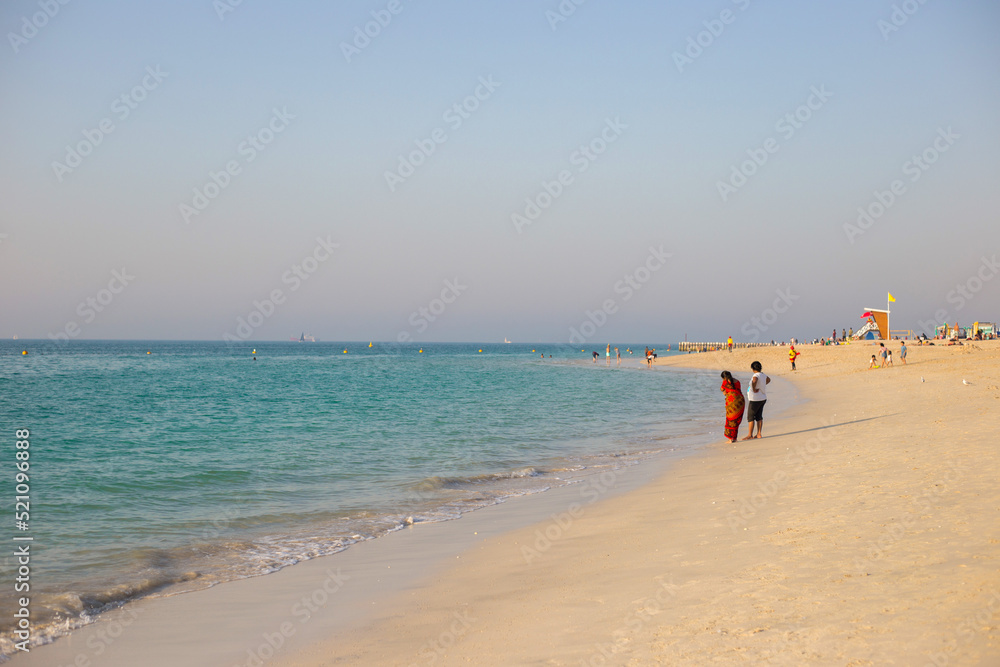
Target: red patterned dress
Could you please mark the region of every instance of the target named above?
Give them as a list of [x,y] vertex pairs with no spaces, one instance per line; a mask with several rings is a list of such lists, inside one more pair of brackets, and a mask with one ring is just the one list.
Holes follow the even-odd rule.
[[734,442],[738,436],[739,427],[742,422],[744,414],[745,403],[741,388],[740,382],[734,378],[731,382],[728,380],[724,380],[721,387],[721,391],[725,394],[726,406],[726,421],[724,430],[724,434],[727,439]]

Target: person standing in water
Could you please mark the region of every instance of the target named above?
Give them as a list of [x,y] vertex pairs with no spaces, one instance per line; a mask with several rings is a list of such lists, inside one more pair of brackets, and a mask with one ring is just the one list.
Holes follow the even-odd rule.
[[[759,361],[755,361],[751,364],[751,368],[754,372],[748,390],[747,419],[750,430],[749,434],[744,440],[762,437],[763,409],[767,400],[766,391],[766,385],[770,383],[770,378],[762,372],[762,366]],[[757,436],[753,434],[756,425]]]
[[606,365],[610,367],[610,361],[611,349],[610,342],[606,347]]
[[745,402],[742,393],[740,382],[733,377],[729,371],[723,371],[721,375],[722,379],[721,391],[725,394],[726,412],[726,418],[724,430],[724,436],[732,443],[737,442],[739,428],[744,416]]
[[616,360],[616,366],[620,366],[621,360],[621,354],[618,347],[615,348]]

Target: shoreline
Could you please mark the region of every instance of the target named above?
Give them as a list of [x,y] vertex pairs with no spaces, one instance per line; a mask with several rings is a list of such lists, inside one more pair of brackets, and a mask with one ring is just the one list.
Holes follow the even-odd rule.
[[[191,649],[191,666],[260,664],[305,667],[333,664],[464,664],[470,660],[495,664],[646,664],[653,662],[771,661],[775,664],[890,664],[923,664],[944,655],[949,664],[979,664],[983,656],[999,656],[1000,582],[997,475],[1000,468],[988,434],[1000,393],[990,376],[1000,369],[1000,346],[962,349],[911,347],[911,368],[878,370],[854,378],[857,354],[871,351],[863,345],[840,348],[804,346],[794,389],[808,401],[765,417],[765,439],[730,444],[720,437],[695,454],[663,463],[628,490],[606,493],[585,506],[584,487],[570,486],[488,508],[442,524],[421,525],[268,575],[174,598],[142,601],[108,616],[56,643],[37,648],[13,665],[71,664],[83,654],[93,665],[178,664],[178,642]],[[945,429],[978,424],[980,436],[950,450],[955,467],[937,469],[926,439],[906,429],[908,412],[915,428]],[[732,370],[746,386],[738,352],[673,355],[656,364]],[[979,390],[954,406],[941,399],[963,387],[948,363],[966,360],[959,369]],[[788,377],[777,363],[785,348],[749,352],[762,358],[769,376]],[[304,617],[302,592],[326,602]],[[438,525],[450,529],[448,539],[426,539]],[[901,392],[875,400],[867,392],[886,388]],[[977,498],[985,512],[973,517],[969,493]],[[959,623],[989,614],[978,627]],[[894,388],[905,371],[914,382]]]
[[[633,407],[592,427],[583,418],[603,407],[575,396],[574,389],[610,385],[644,387],[654,394],[689,381],[659,382],[660,378],[640,375],[640,361],[611,373],[580,360],[567,360],[554,367],[525,357],[524,350],[505,359],[500,355],[487,356],[478,366],[515,368],[514,377],[540,376],[562,389],[538,395],[543,399],[513,411],[488,401],[457,419],[453,435],[465,430],[465,442],[481,448],[477,454],[460,452],[454,461],[444,461],[457,436],[437,448],[432,441],[440,435],[424,428],[424,440],[393,437],[389,446],[361,446],[335,428],[290,430],[293,440],[311,444],[312,458],[283,457],[292,487],[313,492],[310,504],[286,502],[270,493],[285,481],[282,474],[270,474],[263,455],[253,467],[223,461],[226,445],[194,448],[202,454],[185,457],[189,472],[201,472],[188,487],[184,468],[147,464],[140,453],[172,430],[179,439],[167,448],[180,453],[197,439],[197,429],[163,427],[166,410],[134,411],[142,427],[108,428],[109,441],[124,445],[93,450],[64,447],[77,462],[78,477],[62,476],[58,467],[48,479],[52,516],[38,536],[50,547],[39,553],[32,583],[32,637],[39,645],[64,636],[118,605],[261,575],[404,527],[409,516],[418,523],[450,519],[479,507],[566,483],[579,468],[623,465],[673,443],[662,436],[687,432],[701,433],[711,405],[703,384],[691,417],[661,428],[656,415],[642,414],[640,388],[628,393]],[[251,438],[282,421],[288,429],[298,429],[300,400],[281,419],[282,409],[243,410],[251,418],[210,430],[212,443]],[[27,398],[19,412],[52,439],[44,454],[53,457],[70,434],[51,427],[77,422],[86,442],[103,441],[84,414],[72,419],[45,419],[27,409]],[[134,359],[119,345],[93,348],[115,367],[164,369],[164,350],[143,343],[133,347]],[[7,621],[0,623],[0,659],[14,653],[15,600],[0,597]],[[457,349],[447,344],[410,363],[410,377],[431,377],[421,368],[448,366],[458,355],[434,359],[433,354]],[[73,529],[71,507],[85,499],[97,508],[84,532]],[[383,453],[364,457],[375,473],[366,476],[363,460],[353,471],[336,457],[341,449]],[[192,343],[180,363],[197,364],[217,356]],[[387,417],[383,431],[405,436],[420,431]],[[133,502],[137,494],[168,510],[161,521],[155,510],[147,513]],[[495,432],[503,417],[532,416],[500,433]],[[288,363],[319,366],[308,352],[289,356]],[[382,354],[365,361],[364,367],[397,366]],[[518,403],[519,387],[506,385],[496,394]],[[135,391],[123,388],[112,402],[124,405]],[[483,447],[491,423],[500,445]],[[420,452],[415,467],[397,451]],[[567,405],[568,412],[544,409],[545,404]],[[324,477],[347,477],[347,483],[323,482]],[[13,365],[39,365],[35,356]],[[78,368],[76,361],[44,366]],[[588,392],[597,399],[607,391]],[[87,558],[101,548],[102,557]],[[142,491],[148,480],[151,496]],[[171,458],[152,454],[149,460]]]
[[[527,563],[522,549],[557,520],[496,536],[464,555],[460,563],[396,599],[392,611],[357,635],[338,635],[270,663],[287,667],[316,667],[335,664],[465,664],[485,661],[491,664],[853,664],[985,664],[1000,658],[1000,493],[996,488],[1000,462],[992,439],[996,430],[1000,344],[957,348],[912,347],[908,367],[865,372],[869,346],[803,346],[795,384],[807,401],[765,422],[765,438],[731,445],[721,439],[696,456],[684,458],[647,485],[590,507],[542,556]],[[715,369],[749,367],[750,355],[760,359],[769,375],[786,378],[787,348],[748,353],[702,353],[659,362]]]
[[[204,588],[189,589],[189,584],[177,585],[103,613],[93,622],[77,628],[51,642],[33,647],[29,654],[13,654],[11,665],[57,664],[132,665],[143,653],[145,646],[161,644],[169,657],[162,664],[232,664],[241,655],[220,646],[246,646],[272,630],[271,617],[293,618],[295,633],[304,636],[297,626],[303,618],[326,633],[358,625],[358,620],[334,613],[321,624],[305,605],[294,606],[299,598],[287,597],[284,611],[273,605],[255,605],[254,599],[281,598],[284,590],[302,589],[304,596],[316,592],[315,581],[321,581],[342,569],[358,583],[356,592],[344,590],[340,597],[350,597],[352,604],[377,604],[379,599],[402,592],[428,573],[445,566],[471,546],[467,534],[487,536],[532,524],[549,516],[551,507],[561,506],[560,494],[574,493],[586,486],[596,500],[617,495],[648,481],[654,472],[706,445],[712,438],[702,432],[656,437],[656,451],[611,451],[599,457],[600,461],[586,469],[564,475],[560,483],[545,490],[507,498],[502,501],[463,513],[453,519],[418,523],[354,544],[342,551],[287,566],[276,572],[216,583]],[[211,617],[239,614],[252,631],[241,628],[228,638],[199,633],[205,606],[215,609]],[[386,569],[395,569],[390,578],[375,575],[367,566],[369,561],[386,562]],[[223,662],[204,658],[209,644],[218,644],[222,653],[231,653]],[[420,554],[415,563],[399,563],[416,549]],[[182,642],[190,643],[182,656],[176,652]],[[634,372],[646,371],[637,364]]]

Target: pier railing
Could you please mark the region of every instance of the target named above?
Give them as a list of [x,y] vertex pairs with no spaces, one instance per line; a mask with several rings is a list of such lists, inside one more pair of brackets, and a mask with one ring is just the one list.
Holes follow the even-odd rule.
[[[727,349],[727,342],[689,342],[685,341],[678,343],[678,351],[685,352],[706,352]],[[770,342],[749,343],[745,342],[733,342],[733,348],[735,349],[771,346]]]

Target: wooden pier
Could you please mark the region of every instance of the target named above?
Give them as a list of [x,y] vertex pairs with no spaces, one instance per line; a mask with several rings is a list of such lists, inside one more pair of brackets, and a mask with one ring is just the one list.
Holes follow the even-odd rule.
[[[727,349],[727,342],[689,342],[685,341],[678,343],[678,351],[683,352],[707,352]],[[771,346],[770,342],[751,343],[739,342],[733,342],[733,348],[736,349]]]

